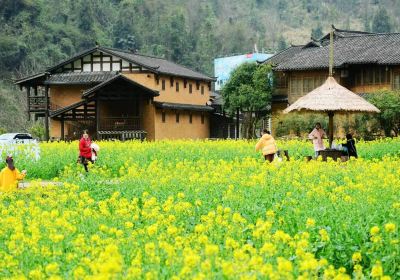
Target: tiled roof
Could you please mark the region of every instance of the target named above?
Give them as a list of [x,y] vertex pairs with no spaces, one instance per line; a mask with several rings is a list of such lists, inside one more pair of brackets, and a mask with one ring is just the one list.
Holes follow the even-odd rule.
[[200,105],[184,104],[177,103],[157,102],[155,101],[154,103],[157,108],[165,109],[184,110],[199,111],[206,112],[210,112],[214,110],[215,109],[209,106],[204,105]]
[[278,65],[283,62],[289,60],[295,56],[304,46],[292,46],[280,52],[279,52],[266,60],[263,62],[261,63],[270,63],[274,65]]
[[212,102],[212,106],[222,106],[223,104],[223,99],[222,95],[216,92],[212,92],[210,95]]
[[115,49],[111,48],[99,47],[99,49],[108,52],[112,53],[119,57],[138,64],[151,69],[155,70],[156,72],[178,76],[197,79],[202,80],[206,80],[210,81],[214,80],[214,79],[203,74],[192,70],[186,67],[165,59],[151,56],[143,55],[122,50]]
[[158,96],[159,92],[142,85],[127,77],[122,74],[118,74],[113,76],[109,79],[104,81],[93,87],[83,92],[82,97],[87,97],[95,93],[99,90],[107,86],[107,85],[111,84],[115,82],[124,82],[128,84],[129,84],[129,86],[142,89],[142,92],[148,94],[152,96]]
[[[30,82],[44,76],[46,74],[54,73],[57,69],[91,53],[98,51],[104,52],[104,53],[118,57],[131,63],[136,64],[152,72],[159,74],[164,74],[186,78],[210,82],[216,79],[190,69],[186,67],[164,59],[151,56],[143,55],[123,50],[98,46],[93,48],[85,50],[66,60],[62,61],[62,62],[47,69],[45,72],[18,79],[15,82],[19,84]],[[60,78],[65,79],[62,75]]]
[[59,85],[66,84],[70,85],[74,84],[78,85],[87,84],[96,84],[101,83],[117,75],[117,72],[110,71],[112,72],[72,72],[52,74],[46,79],[44,83],[50,85]]
[[[340,68],[352,64],[367,64],[392,65],[400,64],[400,33],[384,33],[380,34],[356,32],[339,30],[335,30],[334,37],[334,68]],[[316,43],[307,45],[297,50],[292,54],[286,53],[291,51],[290,47],[286,52],[279,53],[268,60],[275,62],[275,70],[280,71],[302,70],[321,69],[325,69],[329,67],[329,37],[325,36]],[[280,56],[284,57],[282,60]]]

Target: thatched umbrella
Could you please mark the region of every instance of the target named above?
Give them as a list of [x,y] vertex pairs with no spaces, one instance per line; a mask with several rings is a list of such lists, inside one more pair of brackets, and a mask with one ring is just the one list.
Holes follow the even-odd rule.
[[333,140],[333,117],[335,113],[348,113],[367,112],[380,113],[379,109],[361,97],[355,94],[346,88],[337,83],[335,79],[331,76],[329,76],[324,84],[299,99],[283,111],[285,114],[293,111],[324,112],[328,113],[329,119],[329,146],[331,147]]
[[282,112],[287,113],[294,111],[325,112],[327,112],[329,117],[329,147],[332,148],[333,136],[333,117],[335,113],[346,113],[369,112],[380,113],[379,109],[361,97],[355,94],[346,88],[337,83],[333,76],[333,25],[330,34],[330,44],[329,67],[329,76],[325,83],[299,99]]

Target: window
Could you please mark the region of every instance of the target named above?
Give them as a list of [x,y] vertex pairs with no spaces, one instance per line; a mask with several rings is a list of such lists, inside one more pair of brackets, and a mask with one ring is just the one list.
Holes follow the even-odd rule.
[[166,113],[164,112],[162,112],[162,122],[165,123],[166,121]]
[[179,92],[179,82],[176,82],[176,92]]
[[199,81],[196,81],[196,90],[199,90],[200,86],[200,85]]
[[204,115],[205,114],[202,114],[201,117],[201,124],[204,124],[204,118],[205,120]]
[[390,84],[391,80],[390,73],[389,69],[386,67],[369,67],[367,68],[359,69],[354,75],[354,79],[355,85],[373,85]]
[[320,86],[326,81],[327,77],[328,76],[316,76],[314,80],[314,89]]
[[189,93],[192,94],[192,90],[193,90],[192,84],[189,84]]
[[165,90],[165,80],[162,80],[162,90]]
[[174,85],[174,81],[173,77],[170,77],[170,87],[173,87]]
[[303,83],[303,93],[306,93],[304,94],[311,92],[314,88],[314,78],[304,78]]
[[400,89],[400,73],[394,73],[393,78],[393,89]]
[[176,123],[179,123],[180,118],[180,114],[178,113],[176,113]]
[[191,125],[192,121],[192,113],[190,113],[189,116],[189,122]]
[[204,86],[202,84],[201,89],[201,94],[204,95]]
[[276,73],[274,79],[276,87],[277,88],[287,88],[288,86],[287,76],[282,73]]
[[302,79],[300,78],[292,77],[290,83],[290,93],[294,95],[301,95],[302,93],[303,86],[302,83]]

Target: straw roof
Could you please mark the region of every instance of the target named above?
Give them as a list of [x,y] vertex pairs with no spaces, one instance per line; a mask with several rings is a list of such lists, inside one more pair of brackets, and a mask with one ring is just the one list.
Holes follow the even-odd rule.
[[344,113],[347,112],[373,112],[380,113],[379,109],[361,97],[355,94],[346,88],[337,83],[333,77],[328,77],[324,84],[299,99],[283,111],[284,113],[288,113],[292,111],[315,111]]

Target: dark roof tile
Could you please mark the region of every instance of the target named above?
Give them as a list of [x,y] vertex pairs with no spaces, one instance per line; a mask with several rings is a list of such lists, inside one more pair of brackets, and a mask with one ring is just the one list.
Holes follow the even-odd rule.
[[50,75],[45,81],[44,83],[50,85],[60,85],[67,84],[69,85],[74,84],[78,85],[87,84],[95,84],[103,82],[117,75],[117,72],[69,72],[65,73],[59,73]]
[[114,54],[119,57],[124,58],[130,61],[135,62],[143,66],[154,70],[160,73],[169,74],[184,77],[210,81],[214,80],[214,79],[203,74],[192,70],[186,67],[167,60],[166,59],[150,56],[134,53],[126,51],[109,48],[101,47],[100,49],[110,52]]
[[[335,36],[334,43],[334,68],[341,68],[348,64],[370,64],[391,65],[400,64],[400,33],[374,34],[369,33],[347,32],[339,31],[340,36]],[[297,50],[292,56],[283,54],[279,54],[269,59],[275,62],[275,70],[280,71],[302,70],[321,69],[325,69],[329,67],[329,39],[324,39],[326,35],[321,42],[321,46],[317,46],[309,45]],[[286,57],[284,59],[280,59],[279,55]]]
[[157,108],[165,109],[182,110],[199,111],[206,112],[210,112],[214,110],[215,109],[211,107],[206,105],[202,105],[184,104],[177,103],[159,102],[155,101],[154,103]]

